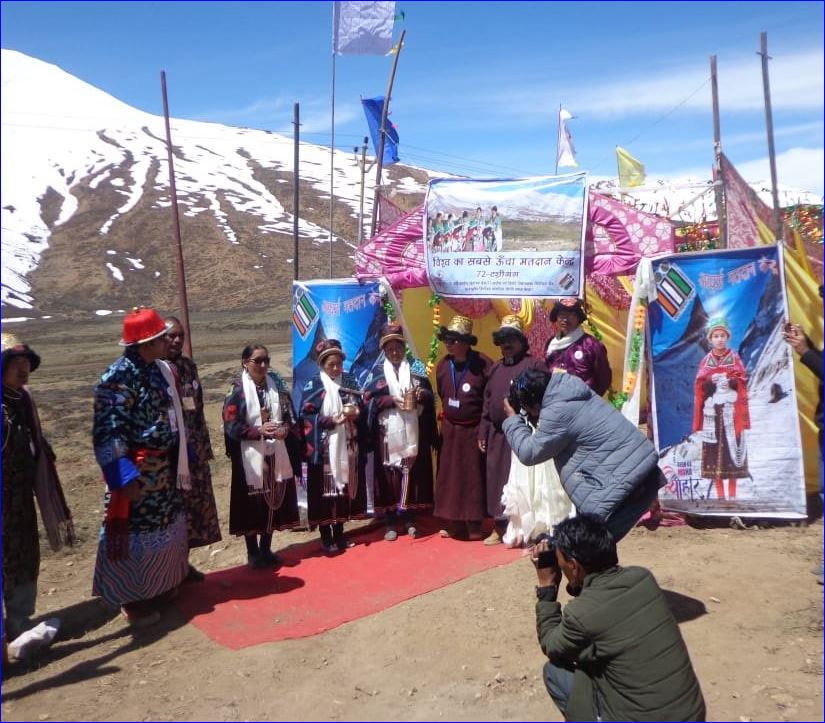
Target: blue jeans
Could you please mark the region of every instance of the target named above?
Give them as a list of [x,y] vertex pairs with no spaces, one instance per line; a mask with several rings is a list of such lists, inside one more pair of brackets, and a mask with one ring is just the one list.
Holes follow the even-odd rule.
[[659,484],[661,473],[657,465],[640,484],[631,493],[610,516],[605,522],[606,525],[611,532],[616,543],[622,539],[637,524],[639,520],[658,496]]
[[548,660],[543,667],[543,673],[544,683],[548,693],[562,714],[565,715],[568,702],[573,686],[574,672],[570,669],[557,666]]

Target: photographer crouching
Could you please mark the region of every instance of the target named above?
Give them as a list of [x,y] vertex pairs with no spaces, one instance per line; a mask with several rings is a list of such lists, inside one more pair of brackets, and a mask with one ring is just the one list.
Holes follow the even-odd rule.
[[[615,540],[604,522],[585,514],[558,523],[552,540],[544,536],[533,548],[532,559],[538,575],[536,618],[539,643],[548,660],[543,669],[546,689],[567,721],[705,721],[705,702],[680,630],[653,575],[643,567],[619,567]],[[556,599],[562,572],[567,580],[567,593],[574,598],[563,609]]]
[[[597,395],[577,377],[557,370],[552,373],[531,369],[523,372],[513,381],[508,398],[503,401],[506,416],[502,428],[512,450],[523,465],[536,465],[553,458],[563,487],[579,513],[592,514],[605,521],[616,542],[628,533],[657,497],[658,489],[667,483],[658,466],[658,455],[652,443],[610,404]],[[519,411],[535,426],[535,433]]]

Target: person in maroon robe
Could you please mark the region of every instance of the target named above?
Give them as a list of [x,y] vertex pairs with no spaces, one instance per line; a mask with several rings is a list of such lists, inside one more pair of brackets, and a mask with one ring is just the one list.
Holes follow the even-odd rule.
[[581,324],[587,318],[583,301],[579,299],[564,299],[556,301],[548,319],[556,325],[556,335],[549,340],[545,352],[546,367],[550,371],[563,370],[580,378],[599,396],[603,396],[610,386],[612,379],[612,373],[609,363],[605,346],[592,336],[583,331]]
[[455,315],[447,327],[442,326],[439,335],[447,349],[447,355],[441,359],[436,368],[437,389],[442,402],[441,444],[436,482],[434,515],[447,521],[446,527],[440,531],[441,536],[475,540],[482,540],[481,524],[486,510],[485,496],[484,459],[478,443],[485,388],[492,363],[490,358],[470,348],[478,343],[477,337],[472,334],[472,321],[465,316]]
[[502,402],[508,395],[511,382],[525,369],[545,369],[544,361],[529,354],[529,342],[523,331],[521,320],[516,315],[507,315],[502,319],[500,328],[493,333],[493,343],[501,349],[502,358],[492,366],[484,395],[484,402],[478,440],[479,449],[486,454],[486,516],[494,518],[494,529],[484,541],[485,546],[499,544],[506,529],[508,520],[502,505],[502,492],[508,480],[511,461],[511,449],[502,430],[502,425],[506,417]]

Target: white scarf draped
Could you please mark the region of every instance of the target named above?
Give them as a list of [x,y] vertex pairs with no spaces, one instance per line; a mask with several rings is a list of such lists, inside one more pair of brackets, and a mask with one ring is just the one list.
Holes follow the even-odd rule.
[[[257,440],[241,440],[241,453],[247,486],[260,491],[263,486],[264,461],[273,469],[276,482],[292,478],[294,474],[284,440],[263,439]],[[242,373],[242,381],[246,406],[246,422],[251,426],[262,427],[261,407],[254,381],[245,369]],[[268,398],[270,414],[270,421],[281,422],[282,418],[278,390],[272,378],[267,374],[265,379],[267,384],[266,394]]]
[[560,338],[553,337],[549,342],[546,351],[546,355],[566,349],[581,338],[585,334],[581,327],[577,327],[568,334]]
[[[418,421],[418,409],[406,411],[395,406],[391,409],[381,412],[381,417],[386,429],[385,437],[387,448],[387,456],[386,463],[391,466],[401,466],[403,459],[417,456],[419,430]],[[402,360],[397,371],[394,366],[389,360],[385,359],[383,369],[390,396],[394,398],[403,398],[405,393],[412,385],[410,365],[407,359]]]
[[172,403],[170,411],[170,417],[174,416],[176,422],[179,439],[177,470],[177,487],[184,490],[191,490],[191,481],[188,460],[187,438],[181,402],[177,389],[177,380],[168,363],[159,359],[155,361],[158,366],[168,386],[169,393]]
[[[339,493],[343,492],[349,480],[349,460],[347,440],[347,423],[337,424],[331,429],[327,430],[330,467],[330,471],[336,487]],[[341,385],[322,370],[320,375],[325,391],[325,395],[321,411],[324,416],[335,417],[341,414],[343,410],[343,404],[339,391]]]

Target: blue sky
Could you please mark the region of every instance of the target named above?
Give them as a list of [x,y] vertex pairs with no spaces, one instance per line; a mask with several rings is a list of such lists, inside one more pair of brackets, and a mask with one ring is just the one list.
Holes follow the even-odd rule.
[[[391,117],[398,129],[402,162],[481,178],[553,173],[559,103],[576,116],[570,123],[580,168],[598,176],[615,176],[615,145],[624,146],[646,165],[649,177],[709,176],[712,159],[712,127],[709,55],[718,56],[723,149],[749,180],[769,179],[758,33],[767,30],[779,183],[823,193],[823,2],[397,2],[406,19],[395,26],[408,32],[394,88]],[[161,114],[159,70],[166,70],[172,116],[291,133],[293,102],[301,103],[303,140],[330,143],[331,49],[332,2],[30,2],[2,1],[2,45],[48,61],[141,110]],[[352,149],[367,132],[358,97],[384,94],[392,60],[381,56],[338,56],[336,63],[336,147]]]

